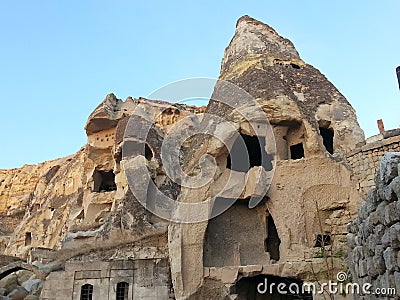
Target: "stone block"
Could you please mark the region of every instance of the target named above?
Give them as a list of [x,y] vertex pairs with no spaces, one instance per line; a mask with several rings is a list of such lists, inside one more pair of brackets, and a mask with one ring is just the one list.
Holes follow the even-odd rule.
[[394,278],[395,282],[396,292],[397,296],[400,296],[400,274],[399,272],[395,272],[394,274]]
[[[374,267],[377,273],[381,275],[385,273],[386,269],[385,261],[384,260],[383,255],[375,255],[372,260],[374,265]],[[371,275],[373,276],[372,273]]]
[[358,273],[359,277],[363,277],[367,275],[368,274],[367,271],[368,267],[367,269],[367,260],[365,259],[361,260],[360,259],[359,264]]
[[383,255],[385,262],[386,269],[391,272],[398,271],[399,269],[399,267],[397,263],[397,259],[398,251],[394,250],[393,248],[389,247],[383,253]]
[[394,178],[392,182],[391,183],[392,189],[394,193],[395,193],[398,201],[400,201],[400,176],[399,176],[395,178]]
[[221,279],[223,283],[235,283],[236,280],[238,275],[238,267],[224,267],[222,270]]
[[385,224],[385,209],[389,202],[383,201],[378,206],[376,210],[377,216],[378,214],[379,221],[381,224]]
[[355,234],[351,233],[349,233],[348,235],[347,233],[346,239],[348,247],[351,249],[355,248],[356,245],[355,240]]
[[12,292],[7,295],[10,299],[15,300],[23,300],[27,295],[28,297],[28,292],[23,287],[19,286],[18,286],[14,288]]
[[76,280],[83,279],[94,279],[101,278],[101,270],[85,270],[83,271],[76,271],[75,274],[75,278]]
[[396,223],[389,228],[389,236],[391,247],[395,249],[399,249],[400,247],[400,223]]
[[385,154],[383,158],[381,159],[380,168],[380,179],[383,183],[388,184],[393,179],[398,176],[398,165],[400,162],[400,153],[392,152],[390,152]]
[[396,222],[400,220],[400,211],[397,210],[397,207],[396,202],[392,202],[385,207],[384,212],[385,215],[384,220],[385,221],[384,224],[388,226],[389,226]]

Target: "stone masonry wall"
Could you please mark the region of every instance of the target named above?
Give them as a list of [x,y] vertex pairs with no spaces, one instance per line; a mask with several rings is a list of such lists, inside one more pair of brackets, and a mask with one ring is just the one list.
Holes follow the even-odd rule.
[[116,299],[117,284],[120,282],[126,282],[128,286],[127,300],[138,299],[173,299],[172,286],[168,264],[168,260],[164,259],[139,259],[137,260],[132,260],[80,262],[66,262],[65,269],[50,273],[45,282],[40,299],[45,300],[76,300],[83,299],[81,296],[81,289],[84,284],[91,284],[93,287],[93,299],[101,300],[106,299]]
[[355,178],[359,183],[359,189],[362,195],[366,197],[369,190],[375,186],[374,177],[379,168],[379,162],[383,155],[388,152],[400,152],[400,137],[399,130],[386,131],[381,135],[379,135],[380,139],[376,141],[367,144],[362,147],[346,154],[346,160],[352,169],[356,178]]
[[[386,288],[396,288],[397,296],[388,297],[399,299],[400,293],[400,175],[400,153],[391,152],[384,155],[380,163],[380,168],[375,177],[375,188],[371,189],[366,200],[362,204],[359,210],[357,219],[348,225],[348,233],[347,237],[348,249],[348,255],[347,262],[353,277],[353,282],[357,282],[360,284],[368,283],[372,284],[372,290]],[[357,296],[355,299],[375,299],[380,297],[378,295]]]

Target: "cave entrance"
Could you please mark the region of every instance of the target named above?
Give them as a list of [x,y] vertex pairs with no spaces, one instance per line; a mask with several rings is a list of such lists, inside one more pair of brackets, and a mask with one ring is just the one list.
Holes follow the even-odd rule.
[[279,261],[280,257],[280,252],[279,248],[281,243],[276,226],[272,217],[269,213],[267,213],[266,220],[266,230],[267,238],[266,236],[264,247],[265,245],[265,252],[267,252],[270,254],[270,258],[276,261]]
[[257,166],[263,166],[267,170],[272,170],[272,156],[267,154],[265,150],[266,144],[265,137],[261,136],[252,136],[241,133],[236,139],[233,144],[229,154],[227,158],[227,168],[235,171],[242,172],[247,172],[251,168]]
[[296,159],[300,159],[305,157],[304,152],[304,150],[303,143],[298,143],[300,144],[297,144],[290,146],[290,151],[291,159],[296,160]]
[[115,182],[115,174],[111,171],[103,171],[95,170],[94,175],[93,173],[94,187],[93,192],[104,192],[115,191],[117,188]]
[[[297,279],[266,275],[259,275],[252,277],[246,277],[239,280],[234,287],[233,291],[237,296],[236,300],[288,300],[301,299],[312,300],[313,298],[311,292],[302,292],[302,286],[303,282]],[[286,294],[278,292],[278,286],[280,286],[279,290],[286,292]]]
[[327,151],[331,154],[333,154],[334,150],[334,143],[333,141],[334,137],[334,133],[333,129],[321,127],[319,127],[319,130],[321,135],[323,139],[323,143]]

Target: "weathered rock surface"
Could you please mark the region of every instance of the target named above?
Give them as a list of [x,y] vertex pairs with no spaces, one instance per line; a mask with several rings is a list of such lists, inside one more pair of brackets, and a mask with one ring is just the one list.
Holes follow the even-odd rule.
[[[139,103],[143,109],[156,120],[158,138],[162,141],[163,137],[173,125],[181,119],[196,113],[203,113],[205,108],[182,105],[174,105],[161,101],[150,101],[142,98],[136,99],[129,98],[124,102],[110,94],[95,110],[89,118],[85,127],[88,135],[88,144],[74,155],[33,166],[28,165],[18,169],[0,171],[0,219],[4,225],[0,233],[0,252],[26,258],[42,269],[45,274],[65,268],[65,262],[76,257],[84,259],[90,256],[94,249],[102,252],[101,258],[96,254],[96,259],[132,259],[156,261],[167,257],[167,223],[155,218],[135,199],[130,190],[121,164],[123,136],[130,115]],[[25,271],[20,271],[15,279],[12,274],[4,279],[6,287],[4,296],[14,293],[9,297],[24,299],[28,291],[32,299],[40,294],[42,286],[40,279],[27,277]],[[168,267],[155,276],[161,276],[160,286],[168,292],[170,288]],[[56,285],[49,280],[50,286],[63,288],[64,282],[70,282],[58,275]],[[160,189],[164,189],[170,184],[162,180],[162,176],[157,181]],[[53,297],[55,291],[48,291],[47,285],[43,297]],[[7,265],[6,257],[12,263],[11,257],[0,256],[1,265]],[[70,299],[72,290],[64,293],[60,292],[59,299],[64,296]],[[154,164],[161,159],[158,153],[154,152]],[[126,245],[133,245],[133,250],[122,251]],[[170,189],[166,189],[166,193],[175,193]],[[160,172],[155,169],[155,176]],[[143,294],[151,295],[150,291]],[[16,284],[11,285],[10,280]]]
[[13,300],[23,300],[28,296],[28,292],[22,287],[18,286],[10,293],[6,296]]
[[316,69],[302,60],[291,42],[280,36],[273,28],[247,16],[238,19],[235,35],[226,50],[222,61],[220,79],[227,80],[246,90],[260,103],[267,114],[271,123],[278,124],[296,121],[304,123],[306,133],[308,137],[310,148],[315,153],[320,152],[311,145],[323,144],[317,128],[322,127],[328,128],[334,131],[334,149],[346,152],[361,146],[365,143],[364,135],[358,124],[354,110],[341,93]]
[[31,297],[27,299],[37,299],[41,292],[43,285],[42,280],[38,279],[35,274],[26,270],[22,270],[15,273],[9,275],[0,280],[0,296],[4,296],[4,299],[13,299],[22,300],[27,298],[25,297]]
[[9,276],[0,280],[0,288],[6,289],[5,290],[5,294],[8,294],[18,286],[18,282],[17,275],[13,274]]
[[[341,160],[346,153],[364,144],[364,135],[357,122],[354,110],[344,97],[319,71],[302,61],[292,43],[278,35],[272,28],[245,15],[238,21],[235,34],[222,59],[220,79],[234,84],[245,91],[232,91],[232,86],[223,82],[216,87],[205,112],[228,121],[243,135],[265,137],[266,143],[265,151],[274,154],[275,172],[270,187],[262,203],[252,210],[246,209],[237,202],[227,211],[208,222],[193,224],[171,224],[169,228],[170,256],[172,276],[176,297],[184,299],[196,299],[196,295],[209,295],[206,279],[216,280],[215,295],[220,294],[228,282],[222,282],[224,276],[211,276],[211,270],[225,274],[231,266],[255,265],[260,270],[257,274],[300,278],[304,280],[316,280],[308,266],[318,266],[318,251],[323,251],[322,256],[343,256],[345,247],[343,241],[346,232],[346,225],[355,214],[361,200],[351,173]],[[246,207],[246,189],[256,191],[255,185],[268,186],[266,177],[259,182],[243,183],[254,170],[234,172],[227,167],[227,151],[223,144],[208,138],[193,141],[186,170],[188,174],[197,174],[196,163],[204,154],[214,156],[217,165],[214,180],[198,189],[183,189],[179,200],[186,203],[193,203],[206,201],[226,184],[224,180],[228,177],[233,179],[235,189],[231,188],[219,196],[226,198],[242,199]],[[252,127],[250,119],[258,116],[260,107],[267,116],[273,131],[276,147],[271,147],[267,132],[255,132],[248,129]],[[229,126],[214,122],[206,115],[201,122],[211,136],[217,136],[219,132],[225,132],[225,142],[230,143]],[[344,267],[340,264],[333,264],[331,271],[320,264],[317,272],[329,274],[326,279]],[[303,152],[299,157],[295,157],[295,145],[301,145]],[[258,251],[262,240],[266,243],[262,255]],[[202,270],[205,266],[210,268],[210,275],[204,275]],[[328,130],[333,135],[329,144],[325,134]],[[273,226],[277,232],[266,232],[265,228]],[[240,276],[228,281],[239,282]],[[266,124],[260,123],[257,128],[263,128]],[[234,192],[240,196],[229,197]],[[320,249],[328,245],[330,250]],[[273,240],[268,247],[269,239]],[[233,284],[232,289],[238,288]],[[250,199],[249,206],[253,206]]]
[[[124,232],[134,240],[153,231],[153,226],[145,220],[146,211],[133,199],[119,164],[120,162],[122,137],[126,124],[126,117],[130,115],[138,103],[144,103],[147,111],[158,117],[156,126],[165,131],[181,118],[194,113],[201,113],[203,109],[184,105],[172,106],[168,102],[156,101],[148,101],[142,98],[134,100],[130,97],[124,102],[110,94],[95,110],[89,118],[85,127],[88,135],[88,143],[76,155],[32,166],[27,165],[20,169],[0,170],[0,219],[3,225],[0,232],[0,249],[6,253],[25,257],[31,247],[40,247],[57,249],[75,239],[95,237],[102,239],[101,244],[106,247],[105,238],[110,243],[127,242]],[[104,172],[110,172],[113,183],[109,186],[104,186],[105,190],[99,190],[101,183],[97,183]],[[115,242],[110,242],[110,234],[115,225],[118,229],[115,233]],[[163,111],[168,109],[178,111],[178,115]],[[82,250],[81,239],[76,246]],[[134,232],[131,226],[136,227]]]

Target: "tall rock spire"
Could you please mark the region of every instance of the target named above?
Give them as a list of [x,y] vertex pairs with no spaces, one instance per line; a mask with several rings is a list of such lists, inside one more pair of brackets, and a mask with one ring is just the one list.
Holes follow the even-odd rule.
[[[304,62],[291,41],[281,36],[271,27],[248,16],[243,16],[237,21],[235,34],[225,51],[221,66],[220,79],[228,81],[245,90],[260,104],[268,115],[270,122],[277,125],[289,122],[296,122],[304,124],[309,141],[314,138],[318,139],[320,127],[326,127],[334,133],[334,140],[335,148],[345,153],[358,147],[364,143],[364,135],[357,121],[355,111],[347,100],[329,80],[314,67]],[[318,147],[310,146],[310,153],[320,153]],[[209,106],[209,112],[213,111],[213,101]],[[311,144],[316,145],[318,141],[314,140]]]
[[235,35],[226,49],[222,63],[222,71],[229,70],[232,66],[237,64],[242,61],[253,60],[258,57],[269,58],[274,59],[274,58],[294,60],[300,60],[299,55],[291,41],[282,37],[271,27],[246,15],[237,20]]

